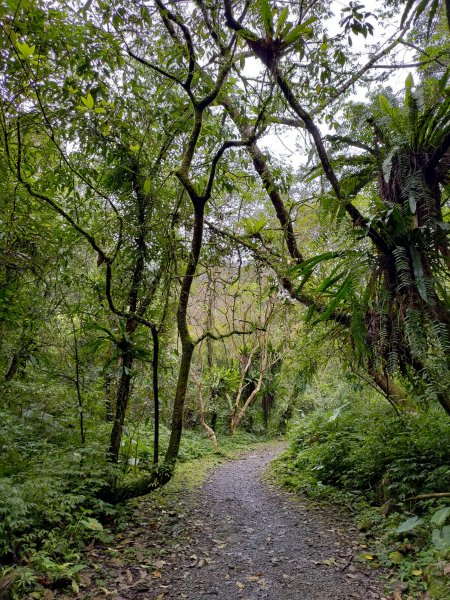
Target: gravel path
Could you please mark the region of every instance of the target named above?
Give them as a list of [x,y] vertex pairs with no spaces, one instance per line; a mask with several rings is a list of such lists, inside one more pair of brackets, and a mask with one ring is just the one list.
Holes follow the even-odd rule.
[[171,583],[172,590],[167,592],[167,598],[225,598],[229,600],[301,600],[379,599],[381,586],[369,575],[353,567],[353,572],[348,572],[349,562],[353,549],[346,538],[335,528],[340,526],[321,517],[319,512],[307,510],[283,491],[272,489],[261,481],[261,474],[268,462],[279,453],[281,449],[270,449],[249,454],[241,459],[227,463],[217,468],[206,484],[200,498],[202,512],[208,517],[202,531],[198,531],[190,547],[189,562],[184,556],[174,572]]
[[[141,506],[138,519],[121,545],[128,549],[128,560],[124,561],[124,552],[114,559],[98,556],[100,568],[105,577],[109,597],[113,600],[164,600],[186,598],[190,600],[218,598],[225,600],[378,600],[383,599],[382,585],[376,573],[352,558],[363,552],[355,542],[356,530],[336,514],[303,506],[296,497],[266,483],[261,477],[267,464],[282,450],[278,447],[255,451],[216,467],[200,491],[176,493],[169,500],[157,521],[152,520],[152,507]],[[88,584],[90,589],[76,598],[100,598]],[[145,561],[145,550],[151,553],[152,561]],[[137,562],[152,562],[150,567]]]

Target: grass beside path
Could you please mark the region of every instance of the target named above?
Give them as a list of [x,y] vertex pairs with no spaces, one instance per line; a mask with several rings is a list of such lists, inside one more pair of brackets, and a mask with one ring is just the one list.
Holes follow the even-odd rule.
[[177,464],[173,478],[165,487],[155,492],[152,496],[157,495],[163,496],[167,493],[172,493],[181,489],[194,489],[202,485],[212,468],[225,461],[235,459],[248,452],[284,444],[283,439],[279,437],[264,437],[243,433],[237,433],[233,436],[218,436],[219,446],[218,452],[214,452],[210,441],[206,437],[201,437],[197,434],[193,435],[189,432],[184,438],[180,454],[180,460]]

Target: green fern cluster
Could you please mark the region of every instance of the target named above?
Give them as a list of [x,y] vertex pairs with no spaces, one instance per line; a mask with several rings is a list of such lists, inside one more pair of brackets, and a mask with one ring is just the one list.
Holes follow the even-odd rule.
[[[338,228],[333,241],[328,240],[329,250],[295,267],[295,274],[301,277],[300,290],[304,287],[318,299],[307,313],[311,323],[334,320],[333,332],[348,339],[357,363],[366,367],[368,371],[421,377],[432,397],[437,397],[450,413],[449,355],[450,307],[448,288],[450,261],[450,250],[447,236],[450,226],[444,213],[450,178],[450,98],[447,75],[425,90],[415,84],[411,75],[406,78],[404,99],[379,95],[370,108],[357,107],[338,135],[328,136],[334,150],[333,167],[340,175],[341,192],[345,194],[345,202],[328,192],[320,195],[323,215]],[[382,242],[374,247],[368,240],[367,231],[349,227],[344,218],[346,202],[351,202],[364,212],[367,224]],[[319,167],[310,171],[309,180],[321,173]],[[358,138],[354,134],[356,117],[360,120]]]

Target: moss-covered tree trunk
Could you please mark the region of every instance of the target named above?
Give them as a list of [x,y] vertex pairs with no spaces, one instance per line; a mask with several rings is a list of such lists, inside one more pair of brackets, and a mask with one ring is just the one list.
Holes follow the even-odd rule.
[[123,427],[127,410],[130,391],[130,386],[132,375],[133,357],[131,344],[128,342],[123,342],[122,347],[122,355],[120,368],[121,370],[116,399],[116,404],[112,429],[111,431],[109,453],[110,460],[115,463],[118,463],[122,437]]
[[195,346],[190,334],[187,321],[188,304],[192,284],[196,271],[200,255],[203,240],[204,220],[204,202],[195,202],[194,209],[194,227],[190,253],[185,273],[182,282],[177,313],[177,323],[182,347],[182,351],[174,402],[171,426],[171,434],[165,458],[165,463],[173,463],[177,458],[182,434],[184,406],[192,359]]

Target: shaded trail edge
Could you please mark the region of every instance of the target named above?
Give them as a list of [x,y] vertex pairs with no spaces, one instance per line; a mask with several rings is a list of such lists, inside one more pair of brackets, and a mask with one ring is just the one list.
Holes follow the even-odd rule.
[[189,490],[181,486],[151,496],[137,504],[137,509],[129,526],[116,545],[106,549],[95,548],[90,551],[91,559],[98,562],[93,574],[88,574],[82,591],[74,597],[98,599],[105,594],[97,595],[92,575],[104,577],[104,588],[112,600],[153,600],[219,598],[229,600],[380,600],[384,598],[382,582],[375,571],[353,559],[362,552],[356,541],[357,533],[356,526],[328,509],[313,508],[303,505],[300,498],[266,482],[262,477],[268,464],[285,448],[278,445],[251,451],[238,458],[216,466],[199,489]]

